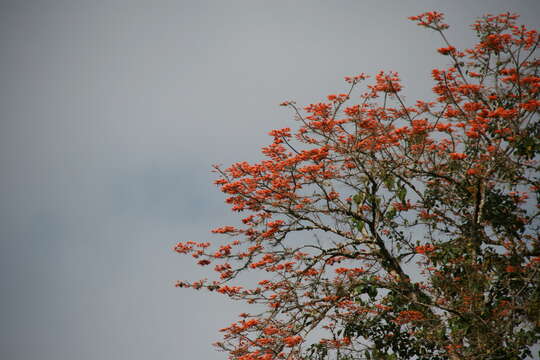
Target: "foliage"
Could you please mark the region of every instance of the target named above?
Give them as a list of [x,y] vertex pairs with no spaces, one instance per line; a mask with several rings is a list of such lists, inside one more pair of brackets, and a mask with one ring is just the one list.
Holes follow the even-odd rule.
[[[294,132],[288,128],[271,131],[273,142],[261,150],[267,159],[255,164],[239,162],[226,169],[215,166],[220,177],[216,182],[234,211],[245,214],[242,227],[224,226],[212,231],[232,236],[232,240],[212,251],[210,243],[183,242],[176,245],[176,252],[192,255],[203,266],[212,264],[220,279],[214,281],[178,282],[178,286],[215,291],[250,304],[261,304],[267,310],[257,315],[241,314],[240,320],[223,329],[224,341],[215,344],[237,360],[309,359],[524,359],[540,337],[540,263],[539,212],[540,95],[539,59],[534,56],[539,42],[538,32],[516,25],[517,14],[486,15],[472,25],[479,39],[475,47],[461,51],[447,43],[442,13],[430,12],[409,18],[422,26],[440,33],[446,46],[437,50],[451,61],[449,68],[432,70],[436,101],[406,105],[400,93],[402,89],[398,73],[381,71],[361,95],[359,104],[349,104],[353,90],[369,77],[363,74],[345,79],[351,86],[347,93],[328,96],[327,100],[301,108],[291,101],[281,104],[292,109],[300,127]],[[245,288],[234,283],[242,272],[265,276],[256,284]]]

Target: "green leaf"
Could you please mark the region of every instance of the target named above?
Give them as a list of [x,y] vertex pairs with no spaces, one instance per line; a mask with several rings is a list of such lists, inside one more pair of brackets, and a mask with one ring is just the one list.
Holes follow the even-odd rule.
[[352,199],[353,199],[353,201],[357,204],[361,204],[363,202],[364,198],[364,194],[363,193],[359,193],[355,195],[354,195]]
[[390,175],[388,175],[384,180],[384,182],[386,186],[389,190],[393,190],[394,185],[395,181],[394,176]]
[[391,219],[393,219],[396,215],[397,212],[395,208],[393,207],[391,207],[388,211],[387,209],[386,215],[385,213],[386,218]]
[[368,295],[372,300],[375,299],[378,293],[377,288],[373,286],[369,286],[367,290]]
[[397,193],[397,195],[400,201],[403,203],[405,202],[405,200],[407,193],[407,189],[403,186],[401,187],[400,187]]

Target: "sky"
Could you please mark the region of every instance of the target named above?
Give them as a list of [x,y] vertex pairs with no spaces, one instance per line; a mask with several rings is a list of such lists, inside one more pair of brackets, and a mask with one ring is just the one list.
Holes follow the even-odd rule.
[[313,1],[240,1],[0,0],[0,251],[0,358],[10,360],[226,359],[226,355],[215,351],[210,344],[220,339],[219,330],[250,309],[214,294],[174,288],[175,280],[196,280],[209,274],[171,250],[176,241],[217,241],[210,229],[237,221],[213,182],[212,164],[261,159],[259,148],[269,143],[268,130],[294,125],[292,113],[277,104],[288,99],[305,105],[346,89],[343,77],[364,72],[374,76],[380,69],[400,72],[408,101],[430,98],[430,70],[448,64],[434,49],[444,46],[436,34],[413,24],[406,17],[433,10],[446,13],[449,40],[459,47],[470,45],[475,37],[468,25],[484,13],[518,12],[523,23],[539,28],[540,2],[536,0],[510,1],[407,1],[399,0]]

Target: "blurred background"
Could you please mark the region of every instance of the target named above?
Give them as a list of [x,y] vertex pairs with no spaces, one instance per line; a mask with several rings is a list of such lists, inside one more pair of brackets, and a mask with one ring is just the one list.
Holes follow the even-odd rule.
[[435,53],[443,45],[437,34],[415,25],[406,17],[430,10],[443,11],[449,24],[448,39],[459,47],[471,45],[475,35],[468,25],[484,13],[518,12],[524,24],[539,28],[540,1],[518,1],[315,1],[237,1],[3,0],[0,7],[0,358],[8,360],[109,359],[226,359],[226,354],[216,352],[210,344],[221,338],[218,330],[249,309],[215,294],[173,288],[176,280],[196,280],[209,274],[170,249],[178,240],[215,241],[210,229],[237,221],[212,182],[211,164],[261,159],[259,148],[272,140],[266,135],[271,129],[294,125],[292,112],[277,106],[283,100],[296,100],[300,105],[318,101],[330,93],[343,92],[347,87],[342,77],[363,72],[372,75],[383,69],[397,71],[402,75],[407,100],[430,99],[430,70],[447,64],[446,58]]

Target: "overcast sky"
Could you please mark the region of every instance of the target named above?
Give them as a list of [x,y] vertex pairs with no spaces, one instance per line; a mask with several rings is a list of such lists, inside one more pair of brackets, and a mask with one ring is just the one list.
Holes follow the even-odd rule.
[[519,12],[523,23],[539,28],[540,1],[365,1],[233,1],[158,1],[72,0],[58,1],[2,0],[0,4],[0,359],[13,360],[226,359],[209,344],[221,338],[218,329],[227,325],[246,309],[217,295],[174,288],[174,280],[195,279],[205,275],[191,261],[172,252],[171,247],[180,240],[211,241],[210,229],[234,220],[212,180],[211,164],[260,159],[259,148],[271,139],[265,134],[275,127],[294,126],[291,112],[277,106],[281,101],[293,99],[304,105],[346,88],[343,77],[363,72],[373,75],[381,69],[401,72],[408,100],[429,96],[431,68],[444,66],[447,60],[434,50],[443,45],[434,33],[418,27],[405,18],[424,11],[437,10],[447,14],[448,38],[459,46],[471,44],[474,35],[467,25],[484,13]]

